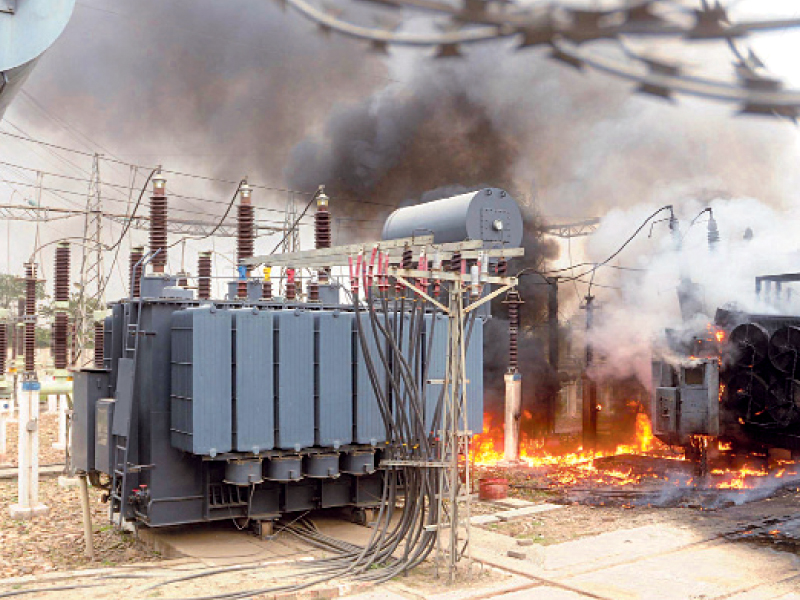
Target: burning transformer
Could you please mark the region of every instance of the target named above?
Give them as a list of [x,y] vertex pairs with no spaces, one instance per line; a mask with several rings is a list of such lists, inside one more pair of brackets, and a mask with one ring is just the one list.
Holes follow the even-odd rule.
[[[705,336],[696,336],[688,343],[672,342],[673,357],[655,357],[652,364],[653,392],[651,414],[654,435],[669,445],[680,445],[693,450],[692,456],[708,444],[702,440],[713,437],[735,449],[748,450],[779,448],[790,450],[793,455],[800,453],[800,316],[781,314],[751,314],[732,308],[719,308]],[[773,282],[779,295],[783,281],[800,281],[800,274],[756,277],[756,292],[759,297],[764,286],[768,295]]]

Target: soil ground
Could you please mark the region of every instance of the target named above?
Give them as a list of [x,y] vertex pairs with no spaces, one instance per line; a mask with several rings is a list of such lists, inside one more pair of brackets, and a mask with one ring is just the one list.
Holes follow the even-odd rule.
[[[632,504],[596,506],[574,503],[534,515],[472,527],[472,543],[475,577],[469,580],[462,573],[453,585],[437,578],[431,559],[409,575],[378,585],[358,586],[340,579],[310,592],[257,596],[267,598],[348,597],[359,600],[436,598],[442,600],[489,598],[563,600],[598,598],[605,600],[748,600],[797,599],[800,586],[800,494],[797,487],[787,486],[760,500],[708,509],[701,504],[660,508]],[[96,559],[92,562],[84,558],[79,498],[77,488],[60,488],[54,478],[40,481],[42,500],[51,508],[49,516],[27,522],[10,520],[7,507],[16,500],[16,480],[0,480],[0,594],[45,586],[92,585],[91,596],[99,600],[134,595],[138,597],[189,598],[291,582],[300,567],[285,561],[323,555],[283,532],[255,555],[228,553],[222,541],[248,547],[256,543],[251,533],[238,531],[233,523],[220,523],[207,541],[194,545],[203,550],[180,560],[167,560],[133,535],[116,532],[108,523],[107,508],[96,489],[91,492]],[[268,563],[254,570],[231,572],[151,589],[146,587],[178,575],[203,573],[214,566],[253,562]],[[358,542],[369,530],[350,524],[338,524],[322,514],[313,517],[331,528],[331,534]],[[522,495],[531,503],[568,502],[557,492],[512,487],[512,495]],[[87,597],[87,588],[28,594],[24,597],[57,597],[69,600]],[[43,448],[54,435],[55,419],[50,415],[42,415]],[[486,515],[509,509],[496,504],[475,502],[473,514]],[[189,537],[196,529],[182,528]]]

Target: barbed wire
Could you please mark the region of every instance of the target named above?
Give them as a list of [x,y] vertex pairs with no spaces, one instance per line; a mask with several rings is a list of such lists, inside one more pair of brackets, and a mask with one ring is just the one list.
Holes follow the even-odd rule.
[[[462,47],[498,40],[513,40],[518,51],[538,47],[550,48],[550,57],[580,69],[589,68],[638,84],[637,92],[670,99],[677,95],[685,95],[738,104],[741,113],[780,116],[795,119],[800,113],[800,90],[788,89],[782,80],[767,73],[762,62],[751,48],[744,52],[737,43],[751,34],[800,28],[799,17],[732,21],[725,6],[705,0],[694,6],[675,0],[636,0],[625,2],[615,8],[594,10],[573,8],[557,2],[538,3],[524,7],[508,0],[461,0],[454,4],[433,0],[365,0],[384,7],[429,13],[448,19],[445,26],[429,33],[398,32],[402,18],[389,25],[362,25],[343,18],[344,11],[339,6],[325,5],[319,7],[310,0],[282,0],[285,4],[320,27],[325,34],[335,33],[369,43],[374,50],[382,51],[392,45],[434,49],[436,58],[460,57]],[[691,74],[681,62],[654,58],[630,49],[628,41],[654,39],[689,43],[714,41],[724,42],[735,57],[733,79],[728,81],[702,74]],[[592,42],[616,42],[620,57],[598,52]]]

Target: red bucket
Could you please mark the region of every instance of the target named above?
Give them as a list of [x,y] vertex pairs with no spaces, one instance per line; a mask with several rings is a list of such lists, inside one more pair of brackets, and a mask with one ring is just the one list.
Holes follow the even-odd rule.
[[508,480],[503,478],[485,478],[479,480],[479,499],[483,501],[498,500],[507,498],[508,492]]

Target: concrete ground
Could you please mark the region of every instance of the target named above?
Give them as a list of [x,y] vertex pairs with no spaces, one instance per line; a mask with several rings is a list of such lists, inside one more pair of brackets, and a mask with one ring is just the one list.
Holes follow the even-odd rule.
[[[718,511],[629,511],[617,519],[614,512],[598,508],[591,511],[592,519],[607,520],[607,530],[581,536],[579,531],[568,541],[547,542],[547,527],[568,523],[577,529],[590,518],[587,507],[519,504],[481,508],[480,524],[472,528],[473,578],[462,572],[452,586],[437,578],[431,560],[410,574],[377,586],[336,581],[300,593],[255,596],[261,598],[299,599],[343,597],[352,600],[478,600],[487,599],[510,600],[578,600],[588,598],[607,600],[800,600],[800,556],[796,542],[800,499],[797,493],[785,493],[776,497]],[[21,591],[31,586],[90,583],[99,587],[26,595],[32,597],[85,598],[89,592],[96,599],[127,597],[191,598],[268,586],[287,581],[298,572],[298,562],[321,556],[321,552],[280,530],[275,539],[263,541],[226,523],[209,526],[156,532],[153,542],[165,558],[182,557],[134,567],[96,570],[106,578],[67,579],[0,580],[0,592]],[[366,542],[370,530],[323,515],[314,515],[315,521],[323,532],[356,543]],[[180,575],[200,573],[208,569],[242,564],[261,564],[257,570],[230,572],[156,588],[149,587],[155,582]],[[516,524],[514,531],[544,530],[544,536],[504,533],[495,523]],[[496,523],[486,517],[493,514],[499,518]]]

